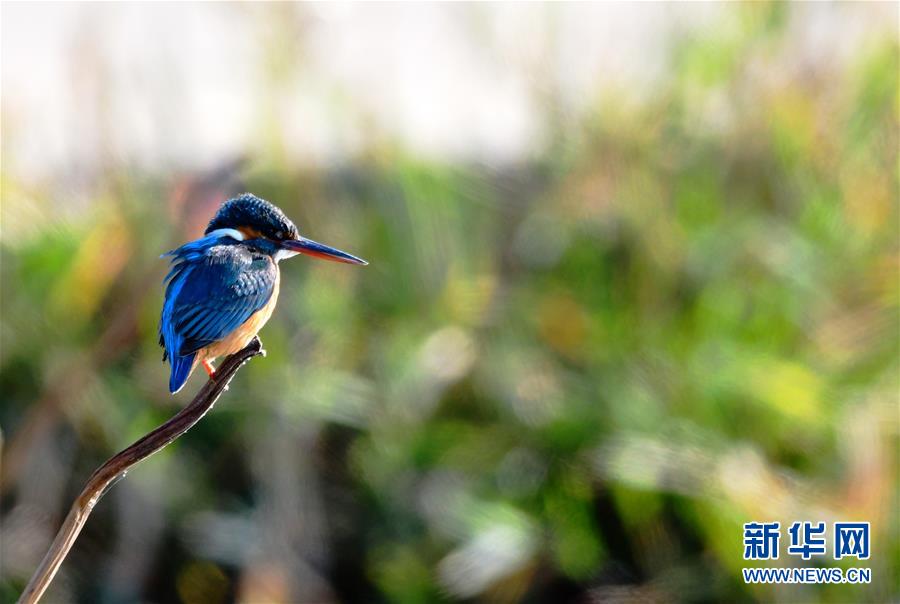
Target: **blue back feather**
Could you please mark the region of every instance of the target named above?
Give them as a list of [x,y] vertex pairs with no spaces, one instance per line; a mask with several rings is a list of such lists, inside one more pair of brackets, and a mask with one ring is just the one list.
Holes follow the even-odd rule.
[[169,385],[170,393],[177,393],[185,384],[192,370],[196,352],[186,356],[174,356],[170,358],[171,366],[171,371]]
[[186,244],[166,254],[173,257],[173,266],[166,278],[167,283],[160,325],[160,344],[165,348],[163,359],[169,358],[171,364],[170,391],[174,393],[182,387],[190,374],[197,351],[224,338],[245,322],[268,302],[273,292],[278,270],[270,255],[241,244],[230,238],[211,235]]

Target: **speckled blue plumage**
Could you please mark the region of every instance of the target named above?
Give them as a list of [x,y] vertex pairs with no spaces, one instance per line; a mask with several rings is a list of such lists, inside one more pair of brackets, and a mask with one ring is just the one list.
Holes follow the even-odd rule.
[[296,238],[298,231],[293,222],[276,206],[250,193],[245,193],[225,202],[210,222],[205,232],[207,234],[222,228],[234,228],[238,226],[250,227],[273,239]]
[[163,358],[168,358],[172,368],[169,387],[171,392],[177,392],[183,385],[189,376],[197,351],[222,339],[240,326],[267,303],[273,292],[278,269],[271,256],[270,242],[260,241],[249,245],[229,238],[210,235],[167,253],[173,257],[173,266],[166,278],[167,284],[159,331],[161,345],[165,350]]

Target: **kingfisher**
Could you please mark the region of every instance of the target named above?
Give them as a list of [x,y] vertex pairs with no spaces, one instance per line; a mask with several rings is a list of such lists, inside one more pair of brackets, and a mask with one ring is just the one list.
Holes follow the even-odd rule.
[[165,278],[165,296],[159,327],[159,344],[164,349],[163,361],[168,360],[171,367],[169,390],[174,394],[181,389],[196,366],[202,365],[211,378],[215,376],[214,359],[240,350],[252,340],[272,315],[279,293],[280,277],[279,262],[298,253],[333,261],[358,265],[369,264],[358,257],[301,236],[296,226],[278,207],[250,193],[245,193],[224,202],[208,225],[203,236],[163,255],[172,257],[170,271]]

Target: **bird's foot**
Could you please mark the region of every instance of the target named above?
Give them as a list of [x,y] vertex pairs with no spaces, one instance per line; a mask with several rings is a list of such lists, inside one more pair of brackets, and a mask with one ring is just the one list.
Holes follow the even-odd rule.
[[210,378],[215,378],[216,371],[214,367],[211,362],[207,360],[202,360],[202,364],[207,373]]

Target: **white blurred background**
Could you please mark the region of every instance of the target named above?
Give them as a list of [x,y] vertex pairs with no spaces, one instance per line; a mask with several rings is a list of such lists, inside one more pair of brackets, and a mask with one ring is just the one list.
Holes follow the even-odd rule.
[[[637,98],[654,93],[664,78],[672,41],[715,24],[724,40],[738,31],[741,15],[720,3],[491,3],[353,4],[137,3],[113,4],[4,3],[2,11],[2,110],[4,171],[28,183],[77,174],[82,181],[108,163],[152,169],[205,167],[218,159],[265,147],[272,136],[281,137],[288,162],[322,165],[364,154],[369,132],[431,157],[498,162],[525,160],[544,146],[548,107],[554,121],[573,127],[610,86]],[[793,8],[790,61],[777,64],[784,74],[764,74],[776,83],[800,70],[836,69],[870,40],[896,28],[894,4],[809,3]]]

